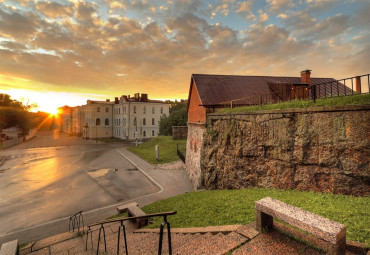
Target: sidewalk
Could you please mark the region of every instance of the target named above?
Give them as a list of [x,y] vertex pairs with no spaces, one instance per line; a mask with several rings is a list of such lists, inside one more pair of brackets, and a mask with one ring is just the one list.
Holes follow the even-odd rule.
[[[161,170],[157,169],[153,166],[134,154],[130,152],[125,148],[118,148],[117,152],[127,159],[133,164],[156,185],[161,189],[156,193],[133,199],[122,202],[101,208],[95,209],[87,212],[83,212],[85,225],[93,223],[104,219],[117,213],[116,209],[117,205],[134,201],[138,202],[139,206],[141,207],[159,200],[188,192],[193,191],[193,187],[187,175],[185,170]],[[16,239],[18,239],[20,244],[42,239],[54,235],[69,231],[68,230],[69,218],[65,218],[59,219],[11,233],[5,236],[0,237],[0,244]]]

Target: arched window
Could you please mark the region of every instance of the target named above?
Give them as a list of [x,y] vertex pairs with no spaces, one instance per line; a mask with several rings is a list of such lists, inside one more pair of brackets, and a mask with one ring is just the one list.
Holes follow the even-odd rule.
[[106,118],[105,121],[105,125],[108,126],[109,126],[109,118]]
[[143,109],[143,114],[146,114],[146,106],[144,106]]
[[109,108],[107,106],[106,108],[106,112],[109,112]]
[[100,126],[101,125],[101,121],[100,118],[97,118],[96,121],[96,126]]
[[155,134],[155,131],[153,129],[152,131],[152,135],[154,138]]
[[143,118],[143,126],[147,125],[146,124],[146,120],[147,119]]
[[155,107],[153,105],[152,110],[152,114],[155,114]]
[[152,125],[155,125],[155,120],[156,119],[152,118]]
[[137,126],[137,123],[136,116],[133,120],[133,125],[136,126]]
[[123,126],[126,126],[126,118],[123,118]]
[[143,131],[143,137],[146,137],[146,131]]

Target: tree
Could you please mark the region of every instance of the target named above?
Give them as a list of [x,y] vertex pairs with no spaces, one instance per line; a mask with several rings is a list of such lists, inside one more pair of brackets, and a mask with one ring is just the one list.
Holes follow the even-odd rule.
[[162,135],[172,135],[172,126],[186,126],[187,124],[187,116],[186,103],[182,102],[174,101],[170,101],[167,103],[170,103],[169,116],[164,115],[160,117],[159,126],[159,134]]
[[33,104],[25,104],[16,100],[12,99],[8,94],[0,94],[0,131],[6,128],[17,126],[22,130],[22,134],[23,136],[27,135],[31,127],[31,115],[29,110],[36,106]]

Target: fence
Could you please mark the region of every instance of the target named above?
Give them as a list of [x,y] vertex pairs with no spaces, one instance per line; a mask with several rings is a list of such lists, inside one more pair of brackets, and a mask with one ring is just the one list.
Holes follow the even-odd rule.
[[2,148],[4,149],[8,148],[12,146],[20,143],[23,142],[23,137],[19,137],[21,138],[15,138],[7,140],[3,140],[2,143]]
[[310,100],[317,101],[315,99],[357,95],[370,93],[370,74],[366,74],[364,75],[358,76],[316,84],[311,85],[307,84],[277,83],[269,82],[268,85],[270,92],[265,94],[261,94],[220,103],[215,107],[231,108],[243,106],[258,105],[276,103],[294,100]]

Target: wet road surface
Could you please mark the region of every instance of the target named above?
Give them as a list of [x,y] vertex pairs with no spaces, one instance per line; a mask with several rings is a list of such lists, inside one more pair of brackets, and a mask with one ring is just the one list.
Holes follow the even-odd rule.
[[[31,226],[46,222],[51,220],[69,216],[81,210],[86,211],[102,207],[145,195],[157,192],[158,188],[129,162],[116,151],[117,147],[127,146],[123,144],[95,144],[95,141],[85,141],[80,139],[80,146],[76,138],[65,137],[72,142],[73,146],[69,146],[63,140],[65,136],[61,134],[55,140],[55,133],[42,132],[31,141],[12,148],[0,151],[0,157],[6,158],[0,167],[0,236]],[[49,147],[38,147],[46,144],[50,146],[57,144],[64,144],[63,146]],[[27,147],[27,143],[32,145]]]

